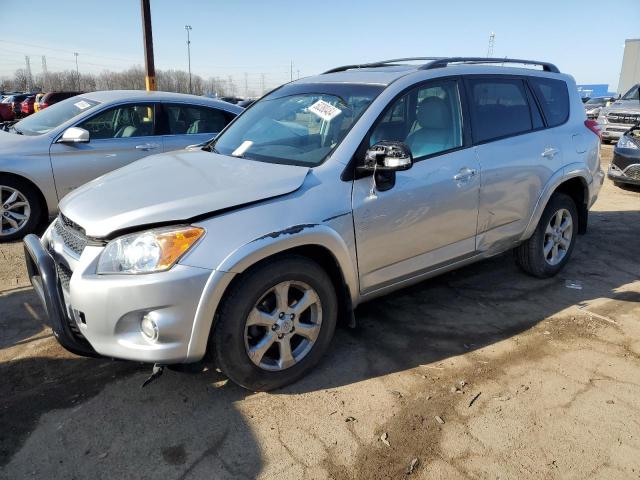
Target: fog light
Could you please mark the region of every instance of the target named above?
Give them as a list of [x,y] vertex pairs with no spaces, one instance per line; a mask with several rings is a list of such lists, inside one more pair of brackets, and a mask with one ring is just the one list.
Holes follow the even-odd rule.
[[152,312],[144,315],[140,323],[140,329],[142,333],[148,340],[153,341],[157,341],[159,333],[157,325],[153,318]]

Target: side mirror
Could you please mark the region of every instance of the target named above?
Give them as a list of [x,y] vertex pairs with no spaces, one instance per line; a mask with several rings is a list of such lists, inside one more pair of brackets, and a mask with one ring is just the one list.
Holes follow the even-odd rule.
[[391,172],[408,170],[412,167],[413,159],[410,148],[405,143],[394,141],[381,141],[370,147],[366,152],[363,165],[359,167],[360,170],[369,171]]
[[90,132],[82,128],[76,127],[70,127],[65,130],[63,134],[58,141],[60,143],[86,143],[90,141]]

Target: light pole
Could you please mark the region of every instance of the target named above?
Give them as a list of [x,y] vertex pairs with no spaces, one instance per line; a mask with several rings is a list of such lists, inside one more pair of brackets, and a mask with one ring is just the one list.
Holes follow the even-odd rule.
[[188,57],[188,61],[189,83],[189,93],[192,93],[192,79],[191,72],[190,51],[190,31],[193,28],[189,25],[185,25],[185,29],[187,33],[187,41]]
[[79,53],[78,52],[74,52],[76,66],[77,82],[78,90],[80,90],[80,80],[78,64],[78,57]]

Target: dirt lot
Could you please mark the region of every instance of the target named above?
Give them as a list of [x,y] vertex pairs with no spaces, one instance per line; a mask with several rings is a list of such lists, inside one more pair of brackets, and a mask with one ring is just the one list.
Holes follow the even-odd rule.
[[[68,354],[54,342],[32,290],[26,287],[19,243],[0,247],[0,478],[33,478],[315,478],[400,478],[627,479],[640,477],[640,190],[621,190],[607,181],[590,218],[590,233],[579,238],[570,264],[556,279],[538,280],[522,275],[507,254],[414,286],[358,308],[358,329],[338,331],[333,347],[323,364],[305,380],[273,394],[251,394],[228,382],[213,369],[198,376],[169,372],[145,390],[139,389],[150,368],[125,362],[85,359]],[[612,147],[605,147],[605,164]]]

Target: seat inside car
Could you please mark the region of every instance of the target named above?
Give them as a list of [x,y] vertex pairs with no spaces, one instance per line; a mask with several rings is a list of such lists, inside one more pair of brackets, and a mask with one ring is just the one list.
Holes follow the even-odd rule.
[[422,100],[418,105],[416,115],[417,122],[419,129],[414,131],[407,136],[406,142],[411,149],[413,157],[419,157],[432,153],[449,149],[453,146],[453,128],[451,111],[448,103],[440,97],[430,96]]

